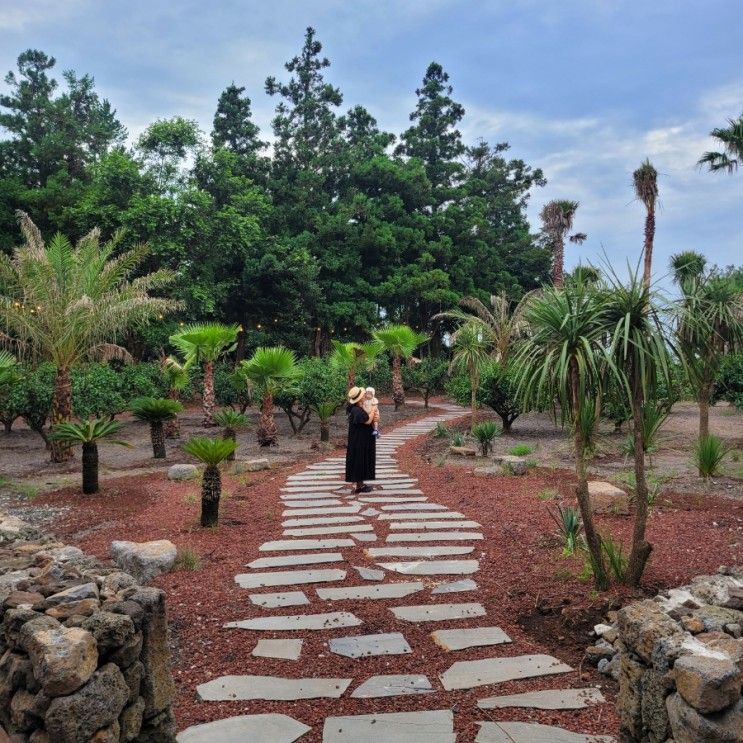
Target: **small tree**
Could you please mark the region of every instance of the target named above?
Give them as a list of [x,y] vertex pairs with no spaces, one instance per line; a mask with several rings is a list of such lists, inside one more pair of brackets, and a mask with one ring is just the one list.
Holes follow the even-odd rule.
[[108,438],[114,434],[119,432],[123,425],[120,421],[98,419],[94,420],[86,420],[79,423],[70,422],[57,424],[51,435],[52,440],[58,440],[70,445],[82,444],[82,493],[87,494],[92,494],[99,491],[99,464],[98,441],[104,438],[108,439],[111,443],[127,446],[131,446],[128,442]]
[[149,423],[154,458],[165,459],[166,453],[164,431],[164,423],[173,418],[184,409],[180,402],[165,398],[138,398],[131,402],[130,409],[136,419]]
[[[190,380],[188,368],[172,356],[168,356],[163,359],[160,365],[167,389],[168,398],[174,400],[179,401],[180,394],[188,385]],[[180,423],[177,416],[166,422],[164,432],[166,438],[180,438]]]
[[13,423],[20,413],[17,408],[13,403],[12,392],[22,379],[22,375],[18,367],[15,357],[10,353],[6,351],[0,350],[0,421],[4,424],[5,432],[10,434]]
[[482,455],[487,456],[491,449],[493,440],[501,433],[500,429],[498,425],[495,421],[484,421],[472,427],[472,434],[479,443]]
[[[214,414],[214,421],[223,428],[222,438],[233,441],[237,447],[236,436],[237,431],[248,427],[248,420],[245,414],[231,409],[225,409]],[[235,449],[227,458],[230,461],[235,459]]]
[[332,340],[333,351],[330,357],[330,363],[347,373],[347,390],[356,385],[356,373],[372,368],[375,362],[378,349],[373,343],[362,344],[354,342],[343,342]]
[[406,325],[392,325],[374,332],[373,336],[375,345],[379,352],[384,351],[388,352],[392,357],[393,387],[393,399],[396,411],[405,402],[405,398],[401,367],[402,360],[410,358],[418,347],[427,341],[427,336],[418,333]]
[[339,404],[331,400],[320,403],[316,403],[312,405],[312,410],[317,414],[320,425],[320,438],[321,442],[328,442],[330,437],[330,428],[329,426],[330,420],[337,410]]
[[483,331],[479,324],[471,322],[466,322],[458,328],[453,337],[453,355],[451,365],[452,370],[466,373],[469,379],[471,394],[471,429],[473,429],[476,421],[477,401],[477,394],[481,372],[489,357],[489,351],[488,344]]
[[184,451],[197,459],[206,465],[202,478],[201,495],[201,518],[200,522],[202,527],[214,527],[218,525],[220,500],[222,487],[221,476],[218,465],[235,452],[236,442],[229,439],[215,439],[203,437],[193,437],[183,447]]
[[424,400],[424,407],[428,409],[430,396],[443,391],[447,377],[448,363],[443,359],[429,356],[410,366],[406,366],[403,370],[403,381],[406,388],[420,392]]

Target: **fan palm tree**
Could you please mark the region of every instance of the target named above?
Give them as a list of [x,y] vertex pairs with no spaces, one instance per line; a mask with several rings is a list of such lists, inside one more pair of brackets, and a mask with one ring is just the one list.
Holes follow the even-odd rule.
[[[561,286],[563,281],[565,238],[572,229],[575,214],[580,202],[569,200],[553,200],[543,206],[540,215],[543,225],[543,231],[551,241],[554,255],[553,264],[553,285],[557,287]],[[571,242],[581,244],[588,237],[583,233],[575,233],[568,238]]]
[[328,442],[330,438],[330,420],[337,410],[339,404],[334,401],[325,401],[327,402],[316,403],[311,405],[311,410],[317,414],[320,424],[320,438],[321,442]]
[[193,437],[182,447],[186,452],[206,465],[202,478],[201,495],[201,517],[200,522],[202,527],[214,527],[218,525],[219,509],[222,488],[221,481],[221,474],[217,466],[235,452],[236,442],[229,439],[215,439],[203,437]]
[[471,431],[476,425],[477,397],[481,372],[490,355],[488,343],[480,323],[470,321],[462,324],[453,335],[453,353],[451,365],[452,370],[466,373],[469,379],[471,394]]
[[183,410],[182,404],[178,401],[166,398],[156,398],[144,397],[133,400],[130,404],[130,408],[135,418],[149,423],[154,458],[165,459],[166,455],[164,428],[164,423],[172,419]]
[[261,412],[257,435],[259,445],[263,447],[277,445],[277,432],[274,417],[274,395],[280,391],[289,388],[298,378],[301,372],[297,364],[294,352],[280,346],[275,347],[259,347],[249,360],[241,362],[242,371],[245,377],[252,382],[262,395]]
[[331,340],[333,349],[330,358],[331,363],[347,372],[347,381],[348,389],[355,386],[356,374],[360,371],[370,369],[374,364],[376,355],[378,351],[377,347],[372,343],[362,344],[354,342],[343,342]]
[[[217,424],[223,427],[222,438],[231,440],[236,443],[236,434],[238,430],[246,428],[248,424],[247,416],[230,408],[214,413],[214,419]],[[235,450],[226,458],[231,461],[235,459]]]
[[391,325],[373,333],[373,342],[379,352],[388,352],[392,358],[392,379],[393,399],[396,411],[405,401],[401,363],[403,359],[409,359],[420,345],[426,342],[428,336],[416,332],[407,325]]
[[[151,296],[151,292],[167,285],[173,278],[172,272],[163,270],[131,278],[150,250],[143,244],[120,253],[122,233],[117,233],[111,241],[101,244],[98,229],[91,232],[75,245],[59,233],[45,245],[39,230],[25,213],[17,212],[25,243],[11,255],[0,254],[0,320],[20,348],[30,355],[51,360],[57,366],[51,413],[52,426],[68,421],[72,413],[70,369],[87,356],[128,358],[126,350],[112,343],[124,330],[144,324],[176,308],[178,303],[168,299]],[[51,447],[52,462],[63,461],[73,455],[69,444],[55,439]]]
[[590,552],[596,585],[602,591],[609,585],[603,558],[600,537],[594,526],[587,484],[587,457],[592,445],[591,437],[595,426],[595,391],[600,389],[606,368],[603,344],[607,334],[606,312],[593,288],[578,282],[570,282],[562,288],[548,287],[529,304],[524,315],[532,331],[518,351],[513,361],[518,395],[523,409],[530,409],[544,399],[555,399],[559,402],[562,419],[572,422],[572,433],[578,483],[576,493],[584,525],[587,545]]
[[108,438],[114,434],[119,432],[123,425],[120,421],[105,419],[97,419],[95,420],[86,420],[78,423],[72,422],[58,423],[51,435],[51,439],[63,442],[71,446],[78,444],[82,444],[82,493],[87,494],[92,494],[99,491],[99,466],[98,441],[104,438],[108,439],[110,443],[126,446],[132,446],[128,442]]
[[737,119],[729,119],[727,128],[716,128],[710,133],[722,147],[723,151],[713,151],[704,153],[698,162],[699,167],[707,166],[710,172],[724,171],[732,175],[743,162],[743,114]]
[[650,287],[652,259],[655,231],[655,213],[658,196],[657,171],[647,158],[643,164],[633,172],[633,184],[636,197],[643,202],[646,209],[646,215],[644,233],[644,260],[643,283],[648,292]]
[[170,337],[170,342],[183,354],[185,361],[185,366],[189,367],[194,364],[203,363],[203,380],[202,405],[204,414],[203,425],[208,427],[215,425],[213,417],[215,408],[214,375],[214,365],[221,355],[232,351],[236,346],[237,336],[241,329],[238,325],[229,326],[219,323],[202,323],[188,326],[179,332]]
[[[180,392],[188,386],[189,380],[189,370],[175,358],[169,356],[163,358],[160,367],[166,382],[168,398],[179,401]],[[177,416],[165,423],[164,434],[166,438],[180,438],[180,423]]]

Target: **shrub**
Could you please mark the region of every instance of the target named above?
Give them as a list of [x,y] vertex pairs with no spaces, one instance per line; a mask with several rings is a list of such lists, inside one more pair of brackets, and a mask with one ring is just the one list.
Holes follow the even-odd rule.
[[382,353],[377,356],[373,368],[360,372],[357,376],[357,386],[370,386],[374,387],[378,398],[381,393],[390,393],[392,390],[392,371],[390,361],[388,354]]
[[716,376],[712,401],[716,402],[722,400],[729,402],[739,409],[743,409],[743,352],[729,355],[723,358]]
[[77,367],[73,367],[70,374],[72,391],[73,411],[76,416],[83,419],[92,418],[112,417],[126,409],[128,400],[121,395],[121,374],[116,372],[108,364],[96,363]]
[[[127,404],[133,399],[140,397],[150,397],[159,398],[167,395],[167,384],[160,369],[159,364],[152,362],[123,365],[118,371],[119,383],[119,392]],[[193,393],[188,387],[182,392],[185,399]]]
[[417,391],[424,397],[424,408],[428,408],[429,396],[443,391],[447,377],[448,364],[445,359],[433,357],[426,357],[419,363],[409,366],[404,366],[402,371],[404,388]]
[[617,581],[623,581],[626,573],[628,563],[628,559],[624,554],[624,545],[620,542],[615,542],[611,536],[600,537],[602,550],[607,558],[608,564],[611,571]]
[[464,439],[461,433],[455,432],[452,436],[452,445],[459,447],[464,446]]
[[568,506],[564,507],[558,504],[556,512],[549,510],[550,515],[557,525],[564,542],[563,554],[566,556],[574,554],[578,544],[578,538],[582,530],[582,524],[578,509]]
[[39,434],[49,447],[49,439],[45,429],[51,409],[54,382],[56,375],[56,369],[54,365],[47,362],[40,365],[34,369],[26,367],[21,370],[21,378],[13,387],[9,394],[8,405],[22,417],[31,430]]
[[492,446],[492,442],[501,432],[500,428],[495,421],[484,421],[472,427],[472,435],[476,438],[480,445],[481,452],[483,456],[487,456]]
[[711,435],[699,438],[694,449],[694,461],[698,469],[699,475],[705,479],[707,479],[718,474],[720,465],[729,450],[718,437]]
[[518,444],[514,446],[507,450],[507,453],[514,456],[526,456],[532,453],[534,448],[529,445],[525,444]]
[[441,422],[437,422],[434,431],[434,436],[437,438],[445,438],[449,436],[449,431],[445,425]]

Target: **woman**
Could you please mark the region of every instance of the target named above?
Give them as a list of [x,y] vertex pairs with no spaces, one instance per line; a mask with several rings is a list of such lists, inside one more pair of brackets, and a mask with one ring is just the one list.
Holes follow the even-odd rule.
[[348,401],[347,414],[349,425],[345,472],[345,481],[355,485],[354,493],[362,493],[369,492],[373,489],[363,481],[367,479],[375,479],[375,439],[373,435],[373,420],[361,405],[365,396],[365,389],[358,387],[352,387],[348,393]]

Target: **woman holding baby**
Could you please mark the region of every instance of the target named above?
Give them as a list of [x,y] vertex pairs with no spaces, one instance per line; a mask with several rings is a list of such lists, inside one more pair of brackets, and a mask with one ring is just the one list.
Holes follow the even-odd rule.
[[373,489],[363,481],[375,479],[376,451],[376,439],[378,435],[379,411],[373,388],[352,387],[348,393],[347,415],[349,426],[345,471],[345,481],[354,484],[354,493],[367,493]]

